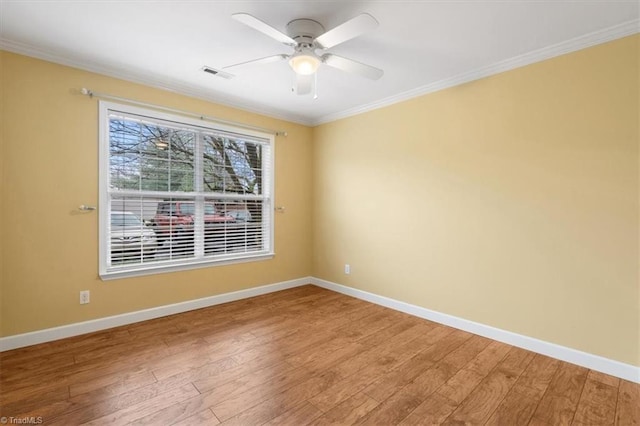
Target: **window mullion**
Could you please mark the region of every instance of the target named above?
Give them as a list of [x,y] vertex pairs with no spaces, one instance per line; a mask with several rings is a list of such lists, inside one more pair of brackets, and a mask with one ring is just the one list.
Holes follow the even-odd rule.
[[194,225],[194,254],[196,258],[202,258],[204,255],[204,244],[205,246],[204,235],[205,231],[204,214],[203,173],[203,136],[201,132],[197,132],[196,135],[194,150],[194,190],[196,194],[195,200]]

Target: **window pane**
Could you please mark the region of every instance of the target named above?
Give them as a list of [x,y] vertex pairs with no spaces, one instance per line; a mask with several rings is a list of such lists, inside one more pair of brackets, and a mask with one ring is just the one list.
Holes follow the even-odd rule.
[[124,265],[148,263],[154,261],[157,247],[157,238],[153,229],[145,219],[150,215],[150,207],[146,206],[144,200],[140,198],[135,199],[115,198],[111,201],[110,220],[109,258],[112,265]]
[[139,264],[194,257],[193,216],[189,214],[181,214],[185,206],[193,207],[193,201],[185,198],[120,197],[114,196],[111,205],[109,254],[112,265],[126,265]]
[[159,244],[157,256],[157,260],[172,260],[177,258],[194,257],[195,233],[194,200],[189,198],[175,198],[166,198],[157,201],[156,213],[151,220],[158,238]]
[[148,191],[194,191],[194,169],[193,165],[195,141],[195,133],[190,131],[175,129],[152,123],[120,117],[111,117],[110,122],[110,170],[111,188],[121,190],[137,189]]
[[219,135],[205,134],[203,138],[203,176],[204,190],[208,192],[214,192],[244,194],[262,194],[262,144]]
[[205,255],[212,255],[224,253],[247,253],[264,249],[262,235],[264,227],[261,220],[263,204],[262,200],[221,200],[206,198],[205,204],[215,206],[216,215],[205,215]]

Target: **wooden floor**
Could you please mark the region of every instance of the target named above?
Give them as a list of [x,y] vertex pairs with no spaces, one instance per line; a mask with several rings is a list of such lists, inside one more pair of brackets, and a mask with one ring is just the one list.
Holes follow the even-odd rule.
[[303,287],[73,338],[1,353],[1,416],[20,418],[33,416],[47,425],[110,424],[192,424],[291,425],[358,424],[374,425],[449,424],[536,425],[631,425],[640,423],[640,386],[626,381],[312,286]]

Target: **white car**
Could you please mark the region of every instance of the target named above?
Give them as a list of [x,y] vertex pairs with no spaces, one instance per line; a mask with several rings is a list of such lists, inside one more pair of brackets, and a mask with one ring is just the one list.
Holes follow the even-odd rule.
[[147,226],[132,212],[120,211],[111,211],[110,249],[112,262],[146,261],[154,259],[157,246],[157,240],[155,232],[151,228]]

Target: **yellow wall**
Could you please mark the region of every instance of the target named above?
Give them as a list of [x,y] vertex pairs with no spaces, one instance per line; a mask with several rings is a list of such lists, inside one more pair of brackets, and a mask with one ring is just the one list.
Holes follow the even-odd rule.
[[[151,88],[0,51],[1,92],[0,171],[0,337],[124,313],[310,275],[631,364],[640,365],[639,136],[639,36],[632,36],[312,129]],[[97,276],[97,213],[81,214],[76,209],[79,204],[97,204],[97,102],[70,92],[79,87],[290,132],[276,141],[276,204],[286,206],[286,214],[276,214],[276,256],[274,260],[103,282]],[[78,305],[78,291],[91,289],[91,304]],[[343,275],[344,263],[351,263],[352,275]]]
[[[364,114],[314,128],[314,276],[489,325],[635,365],[640,365],[639,218],[639,39],[636,35],[452,88]],[[345,262],[351,264],[352,275],[342,273]]]
[[[3,252],[0,273],[2,336],[6,336],[194,299],[256,286],[309,276],[311,269],[311,128],[277,120],[111,78],[0,51],[2,87],[2,153],[0,170],[2,174],[0,230]],[[70,92],[81,87],[151,103],[182,109],[269,128],[287,130],[288,137],[276,137],[275,203],[286,207],[286,212],[275,216],[275,256],[273,260],[104,282],[98,278],[98,213],[79,213],[76,207],[82,204],[96,205],[98,200],[98,101]],[[79,290],[91,290],[91,304],[79,306]]]

